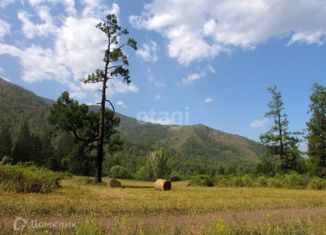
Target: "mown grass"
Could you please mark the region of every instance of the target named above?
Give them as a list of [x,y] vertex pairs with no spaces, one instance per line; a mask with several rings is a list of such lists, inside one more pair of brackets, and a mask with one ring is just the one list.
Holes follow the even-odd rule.
[[[133,186],[129,188],[110,188],[104,184],[99,185],[93,184],[84,177],[75,177],[61,181],[61,187],[48,194],[32,193],[17,193],[0,190],[0,221],[13,220],[17,215],[26,218],[35,218],[40,220],[67,219],[81,222],[77,228],[69,232],[63,229],[62,234],[102,234],[103,229],[111,229],[109,234],[178,234],[179,228],[172,226],[127,226],[129,218],[148,216],[155,219],[157,215],[182,215],[199,216],[204,213],[219,212],[238,212],[287,208],[305,208],[326,207],[326,191],[270,188],[240,188],[200,187],[187,187],[188,182],[175,182],[171,191],[156,191],[149,186],[153,186],[153,182],[147,182],[128,180],[121,180],[124,186]],[[227,233],[223,233],[218,230],[221,223],[214,223],[210,226],[198,225],[193,229],[190,225],[189,230],[203,228],[199,230],[203,234],[252,234],[250,233],[239,233],[239,231],[256,231],[261,226],[268,231],[283,231],[289,227],[284,225],[268,224],[257,225],[252,223],[233,226],[226,223],[224,228]],[[98,218],[104,219],[110,217],[121,218],[118,222],[109,228],[105,228],[97,223]],[[293,228],[303,230],[305,221],[299,221]],[[126,229],[126,233],[118,232],[122,229]],[[108,183],[108,177],[103,180]],[[258,234],[270,234],[268,233],[254,233]]]

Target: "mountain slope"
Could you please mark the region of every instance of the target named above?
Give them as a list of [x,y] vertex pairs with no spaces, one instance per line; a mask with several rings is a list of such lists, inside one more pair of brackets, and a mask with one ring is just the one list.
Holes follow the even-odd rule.
[[[186,126],[164,125],[140,122],[133,118],[128,117],[121,114],[116,114],[121,118],[121,123],[120,127],[121,137],[125,142],[125,148],[117,156],[112,164],[120,164],[124,165],[124,162],[138,162],[146,158],[148,151],[159,148],[163,148],[168,155],[172,165],[186,169],[191,173],[195,171],[200,174],[201,169],[197,169],[200,164],[204,170],[211,169],[216,169],[220,165],[235,165],[244,168],[253,168],[260,160],[264,154],[261,146],[253,141],[236,135],[229,134],[201,125]],[[36,96],[31,92],[5,81],[0,78],[0,122],[14,126],[24,119],[29,121],[29,124],[40,130],[47,125],[46,116],[48,110],[51,104],[51,100]],[[127,166],[131,168],[135,168],[135,166]]]
[[46,115],[49,108],[49,104],[42,98],[36,95],[31,92],[11,83],[4,80],[0,78],[0,124],[4,124],[16,127],[18,122],[19,123],[24,120],[28,121],[29,125],[30,125],[35,129],[42,129],[46,124]]

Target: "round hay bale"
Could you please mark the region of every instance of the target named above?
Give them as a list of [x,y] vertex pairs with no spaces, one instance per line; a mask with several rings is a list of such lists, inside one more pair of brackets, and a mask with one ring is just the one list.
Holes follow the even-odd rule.
[[171,190],[172,185],[170,181],[162,179],[158,179],[157,181],[156,179],[155,185],[156,186],[154,186],[156,190],[163,190],[161,191]]
[[121,188],[122,186],[121,182],[116,179],[111,179],[109,182],[109,187],[114,188]]

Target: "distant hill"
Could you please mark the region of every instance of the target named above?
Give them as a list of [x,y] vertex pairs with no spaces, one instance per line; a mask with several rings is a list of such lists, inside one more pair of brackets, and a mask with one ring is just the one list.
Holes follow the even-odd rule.
[[5,79],[0,78],[0,124],[7,124],[15,128],[20,121],[26,120],[35,129],[42,129],[46,124],[46,115],[49,109],[49,103],[44,98],[40,97],[25,89],[4,80]]
[[[121,114],[117,114],[121,120],[120,130],[122,139],[125,141],[125,147],[123,151],[117,154],[115,164],[123,164],[124,159],[128,159],[129,164],[133,160],[145,159],[149,150],[163,148],[168,155],[172,165],[180,167],[184,169],[188,169],[189,173],[195,171],[200,173],[201,169],[198,169],[198,165],[202,166],[202,170],[215,169],[220,165],[227,166],[231,165],[244,168],[253,168],[265,156],[261,145],[244,137],[225,133],[208,127],[203,125],[181,126],[171,125],[163,125],[140,122],[133,118],[125,116]],[[36,129],[41,129],[47,126],[46,118],[47,112],[53,101],[38,96],[29,91],[0,78],[0,122],[15,127],[17,123],[25,119]]]

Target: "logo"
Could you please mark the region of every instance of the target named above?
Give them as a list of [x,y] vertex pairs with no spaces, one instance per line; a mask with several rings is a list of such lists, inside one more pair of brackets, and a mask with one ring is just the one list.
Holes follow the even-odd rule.
[[27,226],[28,220],[21,217],[16,217],[16,219],[14,221],[13,227],[14,231],[20,231],[24,230]]

